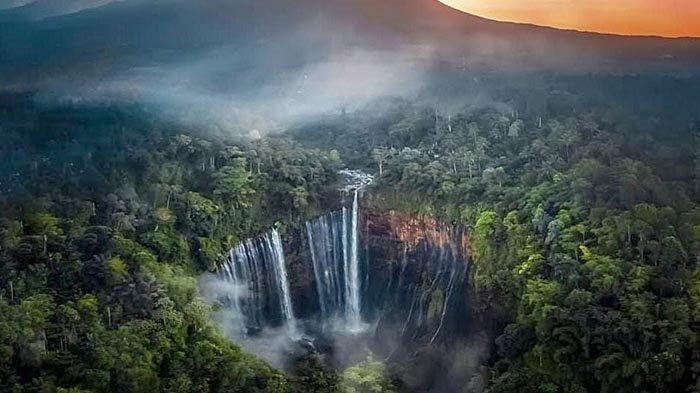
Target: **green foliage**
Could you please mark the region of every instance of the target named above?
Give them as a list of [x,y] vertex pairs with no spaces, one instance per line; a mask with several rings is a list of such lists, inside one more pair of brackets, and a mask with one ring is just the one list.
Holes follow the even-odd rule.
[[428,307],[427,318],[432,319],[438,317],[442,314],[443,309],[445,300],[443,291],[439,288],[435,289],[430,295],[430,301]]
[[[698,167],[697,110],[655,99],[658,85],[640,77],[583,76],[553,81],[546,91],[507,89],[496,93],[509,101],[450,112],[401,100],[383,100],[355,113],[345,113],[298,126],[289,137],[271,137],[245,142],[169,133],[172,125],[124,108],[40,108],[29,97],[10,95],[0,100],[0,118],[5,142],[0,147],[0,156],[9,158],[0,169],[0,386],[9,391],[338,392],[391,391],[383,364],[372,361],[347,369],[340,378],[315,358],[300,366],[298,377],[287,377],[236,348],[211,326],[208,307],[198,298],[195,274],[214,268],[227,246],[274,223],[289,224],[326,210],[343,164],[379,172],[370,202],[380,207],[430,214],[469,229],[472,251],[473,310],[495,334],[489,392],[700,392],[700,219]],[[633,97],[608,100],[589,90],[598,77],[606,86],[635,86]],[[429,315],[438,316],[445,294],[430,292]],[[676,92],[692,80],[671,84]]]
[[308,200],[309,196],[309,192],[302,186],[298,186],[289,191],[293,202],[293,206],[298,210],[302,210],[308,207],[309,203]]
[[[385,115],[375,115],[371,108],[298,131],[299,138],[316,147],[337,148],[344,161],[379,172],[371,207],[435,215],[447,222],[460,224],[469,230],[472,255],[473,311],[493,329],[497,356],[491,359],[489,392],[560,392],[697,391],[700,377],[697,273],[700,260],[700,225],[696,130],[688,125],[696,115],[683,115],[684,121],[660,120],[615,101],[556,93],[543,106],[534,108],[538,93],[522,93],[506,105],[447,112],[402,101],[383,103]],[[439,294],[430,295],[428,312],[433,316],[439,308]],[[527,105],[515,104],[521,98]]]
[[188,192],[185,196],[185,202],[179,205],[179,224],[188,231],[199,236],[211,236],[217,227],[221,218],[222,208],[211,200],[195,192]]
[[196,254],[199,267],[203,270],[209,271],[213,271],[218,264],[223,258],[223,251],[219,242],[214,239],[208,238],[200,238],[202,237],[196,239]]
[[119,280],[123,279],[128,273],[126,265],[124,261],[118,258],[113,258],[108,261],[108,268],[111,275],[114,279]]
[[239,209],[251,207],[252,203],[252,198],[255,193],[253,186],[251,175],[245,168],[246,162],[244,158],[240,157],[235,159],[228,165],[221,168],[213,175],[214,181],[214,189],[213,194],[223,203],[235,209]]
[[343,393],[387,393],[396,391],[388,378],[385,365],[381,362],[370,360],[345,369],[340,377],[339,391]]
[[[335,172],[341,165],[338,154],[305,149],[287,140],[240,145],[220,141],[216,143],[191,135],[171,135],[158,128],[170,126],[137,116],[71,108],[53,112],[44,123],[42,115],[27,118],[22,129],[3,128],[14,149],[32,151],[0,167],[0,340],[0,390],[62,392],[266,392],[307,391],[317,380],[294,381],[256,358],[246,354],[219,333],[210,321],[210,307],[198,296],[197,275],[218,265],[227,246],[287,217],[290,204],[298,212],[312,210],[322,191],[336,180]],[[70,124],[82,115],[90,118],[85,129],[55,132],[57,124]],[[0,117],[23,116],[24,111],[5,111],[8,100],[0,102]],[[18,106],[26,105],[29,113],[39,109],[20,100]],[[282,192],[287,196],[278,200],[270,196]],[[113,129],[114,115],[119,119],[118,130]],[[294,174],[279,172],[294,167]],[[5,187],[18,191],[5,195]],[[40,162],[32,157],[51,157]],[[6,183],[8,173],[14,180]]]
[[23,230],[20,222],[18,221],[2,219],[0,222],[0,249],[6,249],[14,247],[20,242]]
[[24,217],[24,223],[27,234],[38,235],[51,235],[55,236],[62,235],[62,231],[59,227],[59,219],[51,214],[46,212],[40,212],[36,211],[28,214]]
[[152,249],[156,254],[160,260],[166,262],[185,267],[190,265],[190,253],[189,246],[186,239],[180,233],[168,228],[162,228],[161,230],[147,233],[143,235],[141,240],[144,244]]
[[175,222],[175,217],[173,213],[170,209],[166,208],[159,208],[154,211],[156,212],[155,213],[156,219],[159,225],[171,225]]

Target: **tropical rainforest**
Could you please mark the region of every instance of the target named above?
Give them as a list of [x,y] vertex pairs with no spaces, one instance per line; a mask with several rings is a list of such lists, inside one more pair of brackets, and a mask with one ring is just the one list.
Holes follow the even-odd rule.
[[[300,50],[312,66],[302,65],[273,23],[259,28],[249,40],[255,44],[236,44],[253,55],[230,58],[229,48],[211,51],[222,35],[243,41],[240,15],[220,28],[207,25],[200,37],[177,33],[168,18],[199,18],[202,15],[168,9],[198,6],[179,0],[149,8],[148,2],[126,1],[36,20],[39,4],[0,12],[0,392],[700,392],[700,78],[695,67],[699,43],[572,35],[484,21],[469,24],[468,31],[493,28],[500,40],[523,33],[532,47],[480,50],[473,58],[430,58],[429,75],[411,92],[396,90],[394,83],[419,84],[412,67],[396,69],[395,61],[414,63],[396,52],[381,52],[380,62],[368,60],[378,52],[316,64],[318,47],[311,45]],[[330,263],[313,253],[343,250],[343,269],[362,263],[357,305],[379,307],[371,298],[416,296],[397,305],[412,338],[386,353],[362,353],[359,361],[334,361],[349,349],[295,336],[295,349],[285,348],[282,364],[249,348],[254,336],[264,330],[247,326],[246,337],[232,336],[220,317],[233,309],[244,314],[234,296],[248,296],[237,285],[225,287],[227,296],[211,299],[202,288],[215,277],[235,268],[236,257],[248,260],[257,270],[259,258],[278,261],[271,269],[278,282],[265,281],[264,288],[280,288],[279,299],[261,299],[259,314],[282,305],[287,318],[313,316],[330,270],[313,277],[303,273],[312,259],[316,274],[320,263]],[[390,219],[449,229],[458,233],[468,255],[463,263],[439,265],[431,282],[429,269],[408,276],[406,264],[426,264],[433,250],[420,240],[425,253],[406,258],[410,243],[367,234]],[[401,46],[406,40],[433,44],[433,35],[384,24],[382,47]],[[540,39],[565,47],[572,41],[595,66],[586,68],[574,57],[543,59]],[[366,174],[372,183],[341,192],[347,168]],[[390,265],[397,270],[380,296],[369,276]],[[122,32],[119,22],[134,12],[153,16],[156,22],[135,21],[134,29],[144,36]],[[204,46],[218,61],[175,67],[172,59],[192,61]],[[369,83],[330,83],[327,75],[367,76]],[[405,17],[418,18],[427,0],[412,0]],[[467,34],[447,22],[433,28],[451,37]],[[451,22],[464,16],[442,8],[426,10]],[[281,99],[279,91],[259,81],[268,77],[293,92]],[[358,34],[353,46],[377,36],[373,26]],[[435,359],[444,372],[417,373]],[[314,246],[313,237],[332,233],[339,238]],[[382,331],[366,311],[363,329]],[[287,85],[288,73],[303,70],[300,83]],[[678,55],[649,57],[648,50],[667,49]],[[331,86],[315,95],[314,77]],[[255,18],[271,12],[265,7],[247,9]],[[183,80],[202,82],[195,94]],[[351,296],[355,286],[339,290],[338,296]],[[341,213],[313,224],[331,210]],[[352,102],[340,104],[334,90]],[[75,58],[94,56],[88,66]],[[54,50],[39,43],[56,40]],[[99,26],[100,35],[83,34]]]

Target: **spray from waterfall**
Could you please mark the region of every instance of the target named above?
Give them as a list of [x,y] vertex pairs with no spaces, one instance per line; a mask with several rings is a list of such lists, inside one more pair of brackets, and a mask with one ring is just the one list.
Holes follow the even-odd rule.
[[[301,354],[318,352],[331,357],[334,364],[350,365],[367,358],[367,350],[391,363],[408,361],[422,346],[436,348],[466,330],[470,324],[467,306],[468,249],[462,230],[430,219],[392,213],[388,214],[369,210],[359,215],[364,190],[371,180],[370,176],[351,171],[345,173],[347,184],[342,190],[342,208],[306,222],[303,228],[291,228],[290,235],[301,235],[301,239],[294,237],[289,244],[296,277],[288,276],[282,240],[277,230],[273,229],[258,237],[243,241],[230,250],[226,259],[218,268],[218,277],[203,279],[203,294],[222,303],[215,316],[225,333],[245,350],[260,356],[281,368],[290,367],[289,360]],[[298,307],[294,313],[293,299]]]

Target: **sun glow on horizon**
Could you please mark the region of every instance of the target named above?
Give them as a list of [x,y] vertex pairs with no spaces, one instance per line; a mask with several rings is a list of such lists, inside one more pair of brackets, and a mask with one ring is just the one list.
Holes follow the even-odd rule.
[[495,20],[526,23],[568,29],[630,35],[656,35],[670,37],[700,37],[700,0],[585,0],[506,0],[494,1],[472,0],[438,0],[445,4],[472,14]]

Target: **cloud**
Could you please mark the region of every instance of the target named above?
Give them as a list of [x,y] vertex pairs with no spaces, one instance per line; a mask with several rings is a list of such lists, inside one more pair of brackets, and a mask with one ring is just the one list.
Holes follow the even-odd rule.
[[331,112],[360,107],[380,96],[407,96],[419,92],[431,69],[433,58],[430,47],[418,46],[386,49],[352,45],[344,38],[344,30],[327,32],[327,19],[291,29],[291,33],[278,37],[274,43],[249,44],[256,39],[253,35],[244,43],[224,44],[193,54],[174,54],[164,61],[141,60],[96,77],[87,77],[82,73],[67,70],[44,83],[40,90],[42,102],[92,105],[106,103],[138,103],[158,109],[184,123],[231,133],[246,133],[253,129],[265,132],[274,132],[290,122]]

